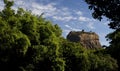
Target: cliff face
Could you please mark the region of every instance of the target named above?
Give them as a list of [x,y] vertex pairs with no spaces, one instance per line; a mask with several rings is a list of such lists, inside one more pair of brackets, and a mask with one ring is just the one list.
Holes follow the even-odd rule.
[[70,41],[74,42],[78,42],[82,44],[85,48],[101,48],[101,45],[99,41],[99,37],[96,33],[92,32],[76,31],[78,32],[74,31],[72,31],[67,35],[67,39]]

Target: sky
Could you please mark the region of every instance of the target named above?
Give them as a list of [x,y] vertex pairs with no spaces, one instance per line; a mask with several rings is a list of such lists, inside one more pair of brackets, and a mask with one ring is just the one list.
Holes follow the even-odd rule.
[[[18,7],[21,7],[25,9],[26,10],[31,10],[32,13],[36,15],[41,15],[41,13],[44,13],[44,15],[43,15],[46,19],[51,21],[55,24],[57,24],[61,27],[62,31],[63,31],[62,36],[66,38],[67,34],[71,31],[80,31],[84,29],[87,32],[91,31],[97,33],[99,36],[100,43],[103,45],[109,45],[108,40],[107,42],[105,37],[108,33],[112,32],[111,28],[110,30],[107,24],[109,23],[105,17],[104,19],[100,21],[92,18],[92,10],[91,12],[88,8],[88,5],[83,1],[85,0],[13,0],[15,1],[15,5],[12,8],[16,10],[17,10]],[[4,7],[4,5],[3,0],[0,0],[0,9],[1,11]]]

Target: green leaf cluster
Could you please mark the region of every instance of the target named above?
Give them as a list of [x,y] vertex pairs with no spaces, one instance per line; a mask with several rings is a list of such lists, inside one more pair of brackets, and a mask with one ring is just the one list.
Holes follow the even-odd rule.
[[118,67],[117,62],[116,60],[112,58],[109,54],[106,54],[106,50],[104,49],[99,49],[95,50],[87,49],[83,48],[79,43],[75,43],[64,40],[64,42],[62,41],[61,53],[63,58],[64,58],[66,66],[65,64],[65,71],[116,71]]

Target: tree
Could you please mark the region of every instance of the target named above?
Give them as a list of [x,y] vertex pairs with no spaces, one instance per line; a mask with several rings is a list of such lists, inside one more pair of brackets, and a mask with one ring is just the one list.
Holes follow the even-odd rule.
[[120,40],[119,42],[120,38],[120,31],[117,30],[107,35],[108,40],[110,40],[110,44],[108,48],[106,50],[110,55],[116,59],[117,59],[118,64],[119,68],[120,71],[120,56],[119,58],[120,54],[120,51],[119,53],[120,49]]
[[90,63],[89,62],[87,54],[86,56],[85,48],[84,48],[78,43],[70,42],[64,39],[62,39],[61,42],[61,46],[60,51],[61,55],[65,61],[65,71],[88,71],[90,67]]
[[120,41],[119,43],[120,37],[119,38],[120,34],[120,9],[119,11],[120,7],[120,1],[118,0],[85,0],[85,2],[89,5],[89,9],[93,11],[92,15],[93,17],[93,18],[101,20],[103,16],[107,17],[110,22],[109,24],[108,24],[111,29],[114,29],[114,32],[111,33],[106,36],[106,38],[110,41],[110,45],[108,49],[107,47],[107,51],[110,55],[111,53],[111,56],[115,58],[116,60],[117,58],[119,69],[117,70],[120,70],[120,56],[119,58],[120,54],[119,52],[120,48]]
[[104,16],[108,18],[110,22],[109,24],[110,28],[115,29],[120,29],[120,9],[119,11],[120,7],[120,1],[118,0],[85,0],[89,6],[89,9],[92,10],[93,10],[92,16],[96,19],[97,19],[101,20],[102,18],[102,16]]
[[111,57],[109,56],[111,55],[105,54],[104,53],[104,49],[94,50],[86,49],[83,47],[78,43],[76,43],[70,42],[64,39],[63,38],[61,42],[61,46],[60,50],[61,49],[60,51],[61,55],[63,58],[65,62],[65,71],[116,71],[118,67],[117,64],[116,60]]
[[50,21],[46,20],[41,16],[37,16],[30,13],[31,12],[26,11],[21,8],[18,8],[17,12],[14,11],[11,7],[12,7],[14,2],[13,1],[5,0],[4,1],[5,5],[4,9],[0,12],[0,68],[5,71],[11,70],[16,71],[41,71],[63,71],[64,69],[64,61],[59,55],[59,42],[61,35],[61,30],[57,25],[53,25]]
[[[117,61],[114,59],[108,54],[101,53],[101,50],[96,51],[91,53],[88,53],[88,59],[90,62],[90,70],[88,71],[117,71],[118,65],[117,66]],[[99,53],[99,51],[100,51],[100,52]]]

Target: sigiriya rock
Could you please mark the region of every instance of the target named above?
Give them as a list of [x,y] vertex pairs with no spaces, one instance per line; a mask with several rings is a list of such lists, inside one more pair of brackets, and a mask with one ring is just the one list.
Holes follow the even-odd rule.
[[94,48],[92,49],[97,48],[101,48],[102,47],[99,41],[99,37],[95,32],[91,32],[79,31],[73,31],[69,32],[69,34],[67,35],[67,39],[72,42],[78,42],[79,43],[86,48]]

